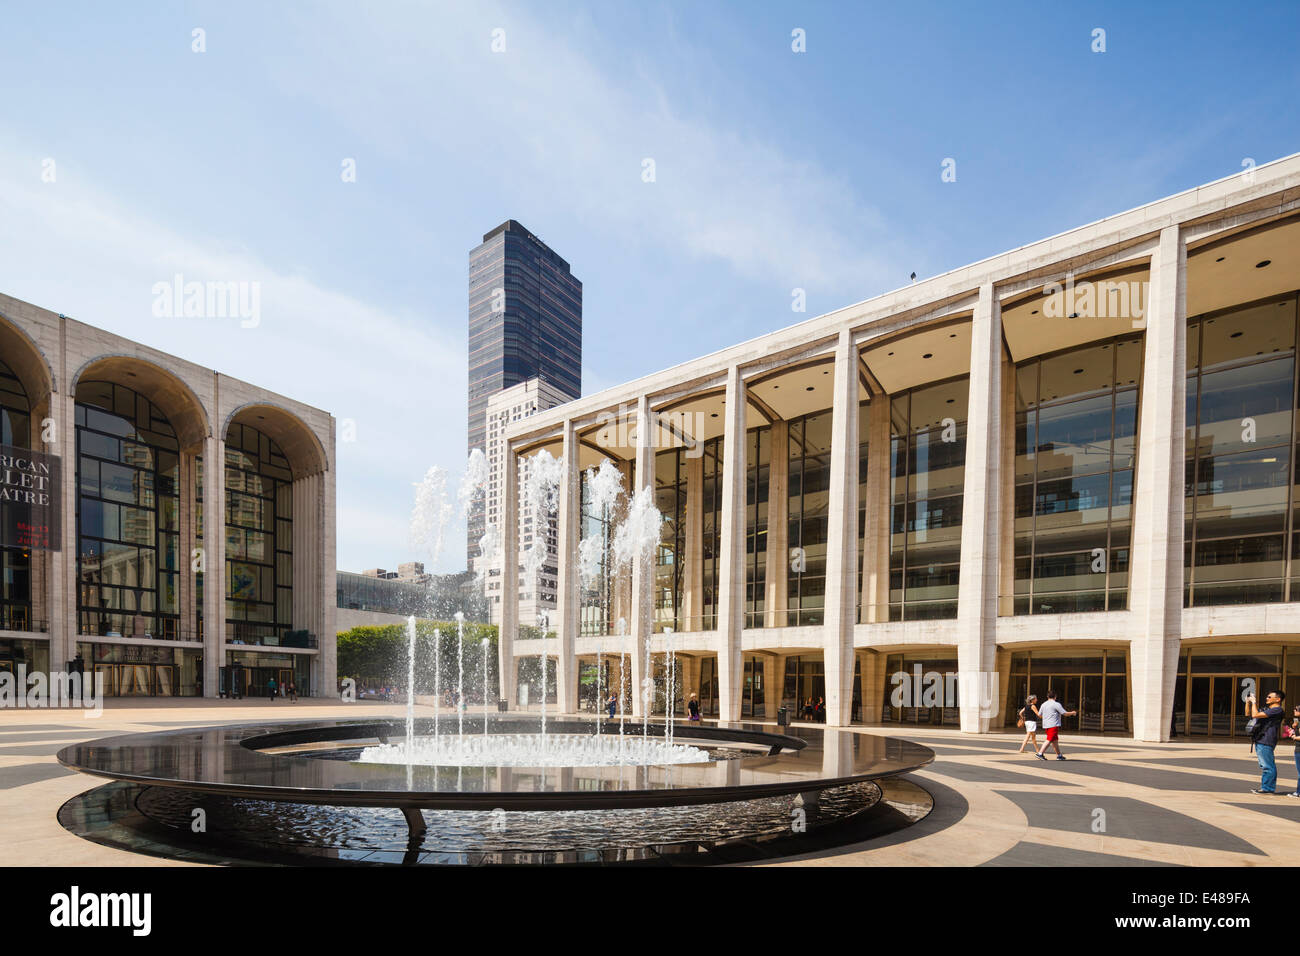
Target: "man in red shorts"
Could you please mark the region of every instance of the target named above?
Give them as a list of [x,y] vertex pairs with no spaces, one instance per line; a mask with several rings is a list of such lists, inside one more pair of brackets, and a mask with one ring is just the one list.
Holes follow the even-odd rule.
[[1048,691],[1046,702],[1040,707],[1040,711],[1046,736],[1046,740],[1036,755],[1042,760],[1046,760],[1045,751],[1049,745],[1055,749],[1058,761],[1066,759],[1060,750],[1058,741],[1062,718],[1066,716],[1075,716],[1078,711],[1066,711],[1058,701],[1056,690]]

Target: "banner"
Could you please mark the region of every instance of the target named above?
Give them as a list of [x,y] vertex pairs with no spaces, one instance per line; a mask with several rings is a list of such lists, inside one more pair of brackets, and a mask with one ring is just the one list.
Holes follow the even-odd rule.
[[61,551],[60,498],[61,463],[58,457],[40,452],[0,444],[0,546],[32,550]]

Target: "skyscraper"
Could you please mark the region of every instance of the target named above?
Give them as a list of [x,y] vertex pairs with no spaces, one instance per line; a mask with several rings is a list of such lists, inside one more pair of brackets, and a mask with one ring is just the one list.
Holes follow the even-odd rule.
[[[570,273],[569,264],[516,220],[508,220],[483,236],[483,242],[469,253],[468,450],[487,449],[486,416],[489,397],[534,377],[568,400],[581,396],[582,283]],[[467,558],[471,563],[478,555],[478,543],[487,525],[482,504],[468,515]]]

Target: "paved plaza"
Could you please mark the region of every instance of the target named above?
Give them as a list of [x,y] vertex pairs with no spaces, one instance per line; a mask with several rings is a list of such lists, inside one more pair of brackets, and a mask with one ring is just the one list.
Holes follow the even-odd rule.
[[[935,750],[935,763],[905,779],[931,794],[935,808],[924,820],[904,830],[863,844],[781,861],[771,865],[894,866],[1216,866],[1300,864],[1300,829],[1282,822],[1300,819],[1300,800],[1282,796],[1297,782],[1292,748],[1279,747],[1279,795],[1265,798],[1248,792],[1260,782],[1254,759],[1244,742],[1176,742],[1152,745],[1119,738],[1065,737],[1066,761],[1041,761],[1028,754],[1017,754],[1018,734],[966,735],[952,729],[871,727],[856,732],[902,736]],[[234,722],[403,716],[403,704],[351,704],[304,699],[296,704],[282,701],[107,701],[102,717],[88,720],[77,710],[7,711],[0,719],[0,814],[7,822],[7,841],[0,846],[0,865],[154,866],[179,864],[96,845],[66,832],[56,820],[57,810],[67,799],[104,782],[60,767],[54,755],[68,744],[124,733]]]

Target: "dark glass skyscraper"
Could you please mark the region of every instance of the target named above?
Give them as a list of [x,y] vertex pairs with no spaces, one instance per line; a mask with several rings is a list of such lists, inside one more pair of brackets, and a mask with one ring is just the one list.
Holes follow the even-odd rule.
[[[486,449],[486,412],[489,396],[532,378],[539,378],[572,399],[581,395],[582,309],[582,283],[570,273],[570,265],[516,220],[508,220],[484,235],[482,244],[469,253],[468,450]],[[478,556],[478,543],[485,530],[485,513],[480,507],[468,516],[468,559]]]

